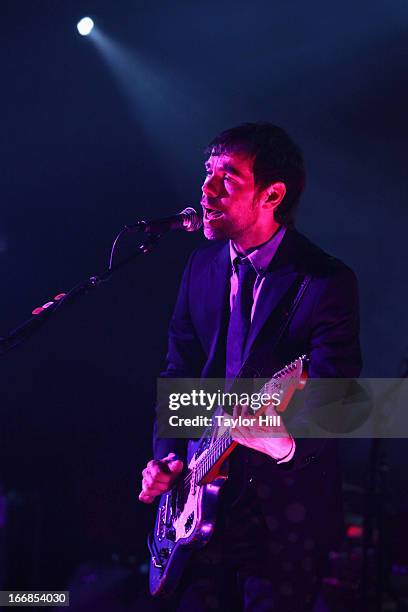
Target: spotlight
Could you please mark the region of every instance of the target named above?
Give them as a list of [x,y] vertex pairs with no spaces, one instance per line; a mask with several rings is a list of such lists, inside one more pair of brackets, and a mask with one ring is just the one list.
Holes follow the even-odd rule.
[[92,19],[88,17],[84,17],[78,22],[77,27],[78,31],[82,36],[86,36],[89,35],[92,30],[94,26],[94,23]]

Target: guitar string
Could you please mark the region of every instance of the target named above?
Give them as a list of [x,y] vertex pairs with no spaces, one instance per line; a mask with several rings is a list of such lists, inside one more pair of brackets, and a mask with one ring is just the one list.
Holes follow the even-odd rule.
[[[205,461],[212,457],[222,444],[225,439],[226,442],[228,438],[232,439],[228,431],[223,433],[216,441],[211,448],[205,457],[198,462],[195,467],[199,468],[204,465]],[[190,484],[189,483],[194,474],[194,472],[190,470],[183,482],[184,485]],[[197,473],[197,468],[196,471]]]
[[[194,472],[191,469],[182,482],[184,491],[185,489],[190,486],[190,482],[194,475],[196,477],[197,468],[204,467],[205,462],[214,458],[214,454],[218,451],[223,442],[230,438],[231,443],[232,441],[229,431],[221,435],[211,447],[207,454],[196,464]],[[270,391],[278,390],[283,382],[281,378],[284,374],[292,374],[293,379],[293,370],[296,369],[296,360],[278,372],[264,385],[259,393],[270,393]],[[200,479],[208,473],[213,465],[202,474]]]
[[[210,459],[214,459],[214,455],[218,451],[224,440],[225,440],[229,437],[232,442],[232,439],[229,432],[224,432],[216,441],[211,447],[207,454],[196,464],[195,468],[196,468],[195,472],[190,471],[184,479],[183,484],[183,488],[185,489],[190,486],[190,482],[193,476],[197,473],[198,469],[202,466],[204,467],[204,463]],[[270,394],[270,392],[279,389],[282,381],[274,377],[263,386],[259,394],[266,393]],[[204,476],[211,470],[207,469],[201,476],[200,479]],[[281,374],[283,370],[275,375]]]
[[[218,450],[224,439],[230,438],[231,442],[232,440],[229,432],[227,431],[219,437],[210,449],[206,456],[195,466],[200,467],[203,463],[209,459],[213,459],[214,455]],[[263,393],[270,395],[270,391],[278,390],[280,385],[279,385],[277,380],[271,379],[262,388],[259,393],[260,396]],[[191,480],[192,475],[188,477],[188,481]]]

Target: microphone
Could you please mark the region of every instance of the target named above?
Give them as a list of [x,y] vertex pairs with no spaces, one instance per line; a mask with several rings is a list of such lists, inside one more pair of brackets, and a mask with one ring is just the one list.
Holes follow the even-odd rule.
[[152,220],[145,220],[139,221],[134,224],[125,226],[126,231],[133,231],[140,230],[146,233],[155,234],[161,234],[168,231],[179,230],[183,230],[191,232],[199,230],[202,225],[202,218],[193,207],[187,207],[179,213],[171,216]]

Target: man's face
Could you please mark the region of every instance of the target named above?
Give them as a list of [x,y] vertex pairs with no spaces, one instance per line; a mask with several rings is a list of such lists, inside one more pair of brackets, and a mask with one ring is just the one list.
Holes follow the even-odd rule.
[[257,202],[257,194],[254,181],[253,170],[253,160],[244,154],[236,153],[222,153],[218,155],[211,155],[205,164],[206,170],[206,178],[202,187],[203,195],[201,201],[204,214],[204,236],[210,240],[226,239],[239,240],[241,236],[247,232],[259,223],[260,208]]

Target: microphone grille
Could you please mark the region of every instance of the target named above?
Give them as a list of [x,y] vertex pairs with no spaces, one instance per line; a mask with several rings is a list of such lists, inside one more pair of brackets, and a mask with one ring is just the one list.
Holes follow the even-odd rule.
[[184,217],[183,226],[186,231],[193,232],[199,230],[202,226],[202,218],[193,207],[186,207],[181,213]]

